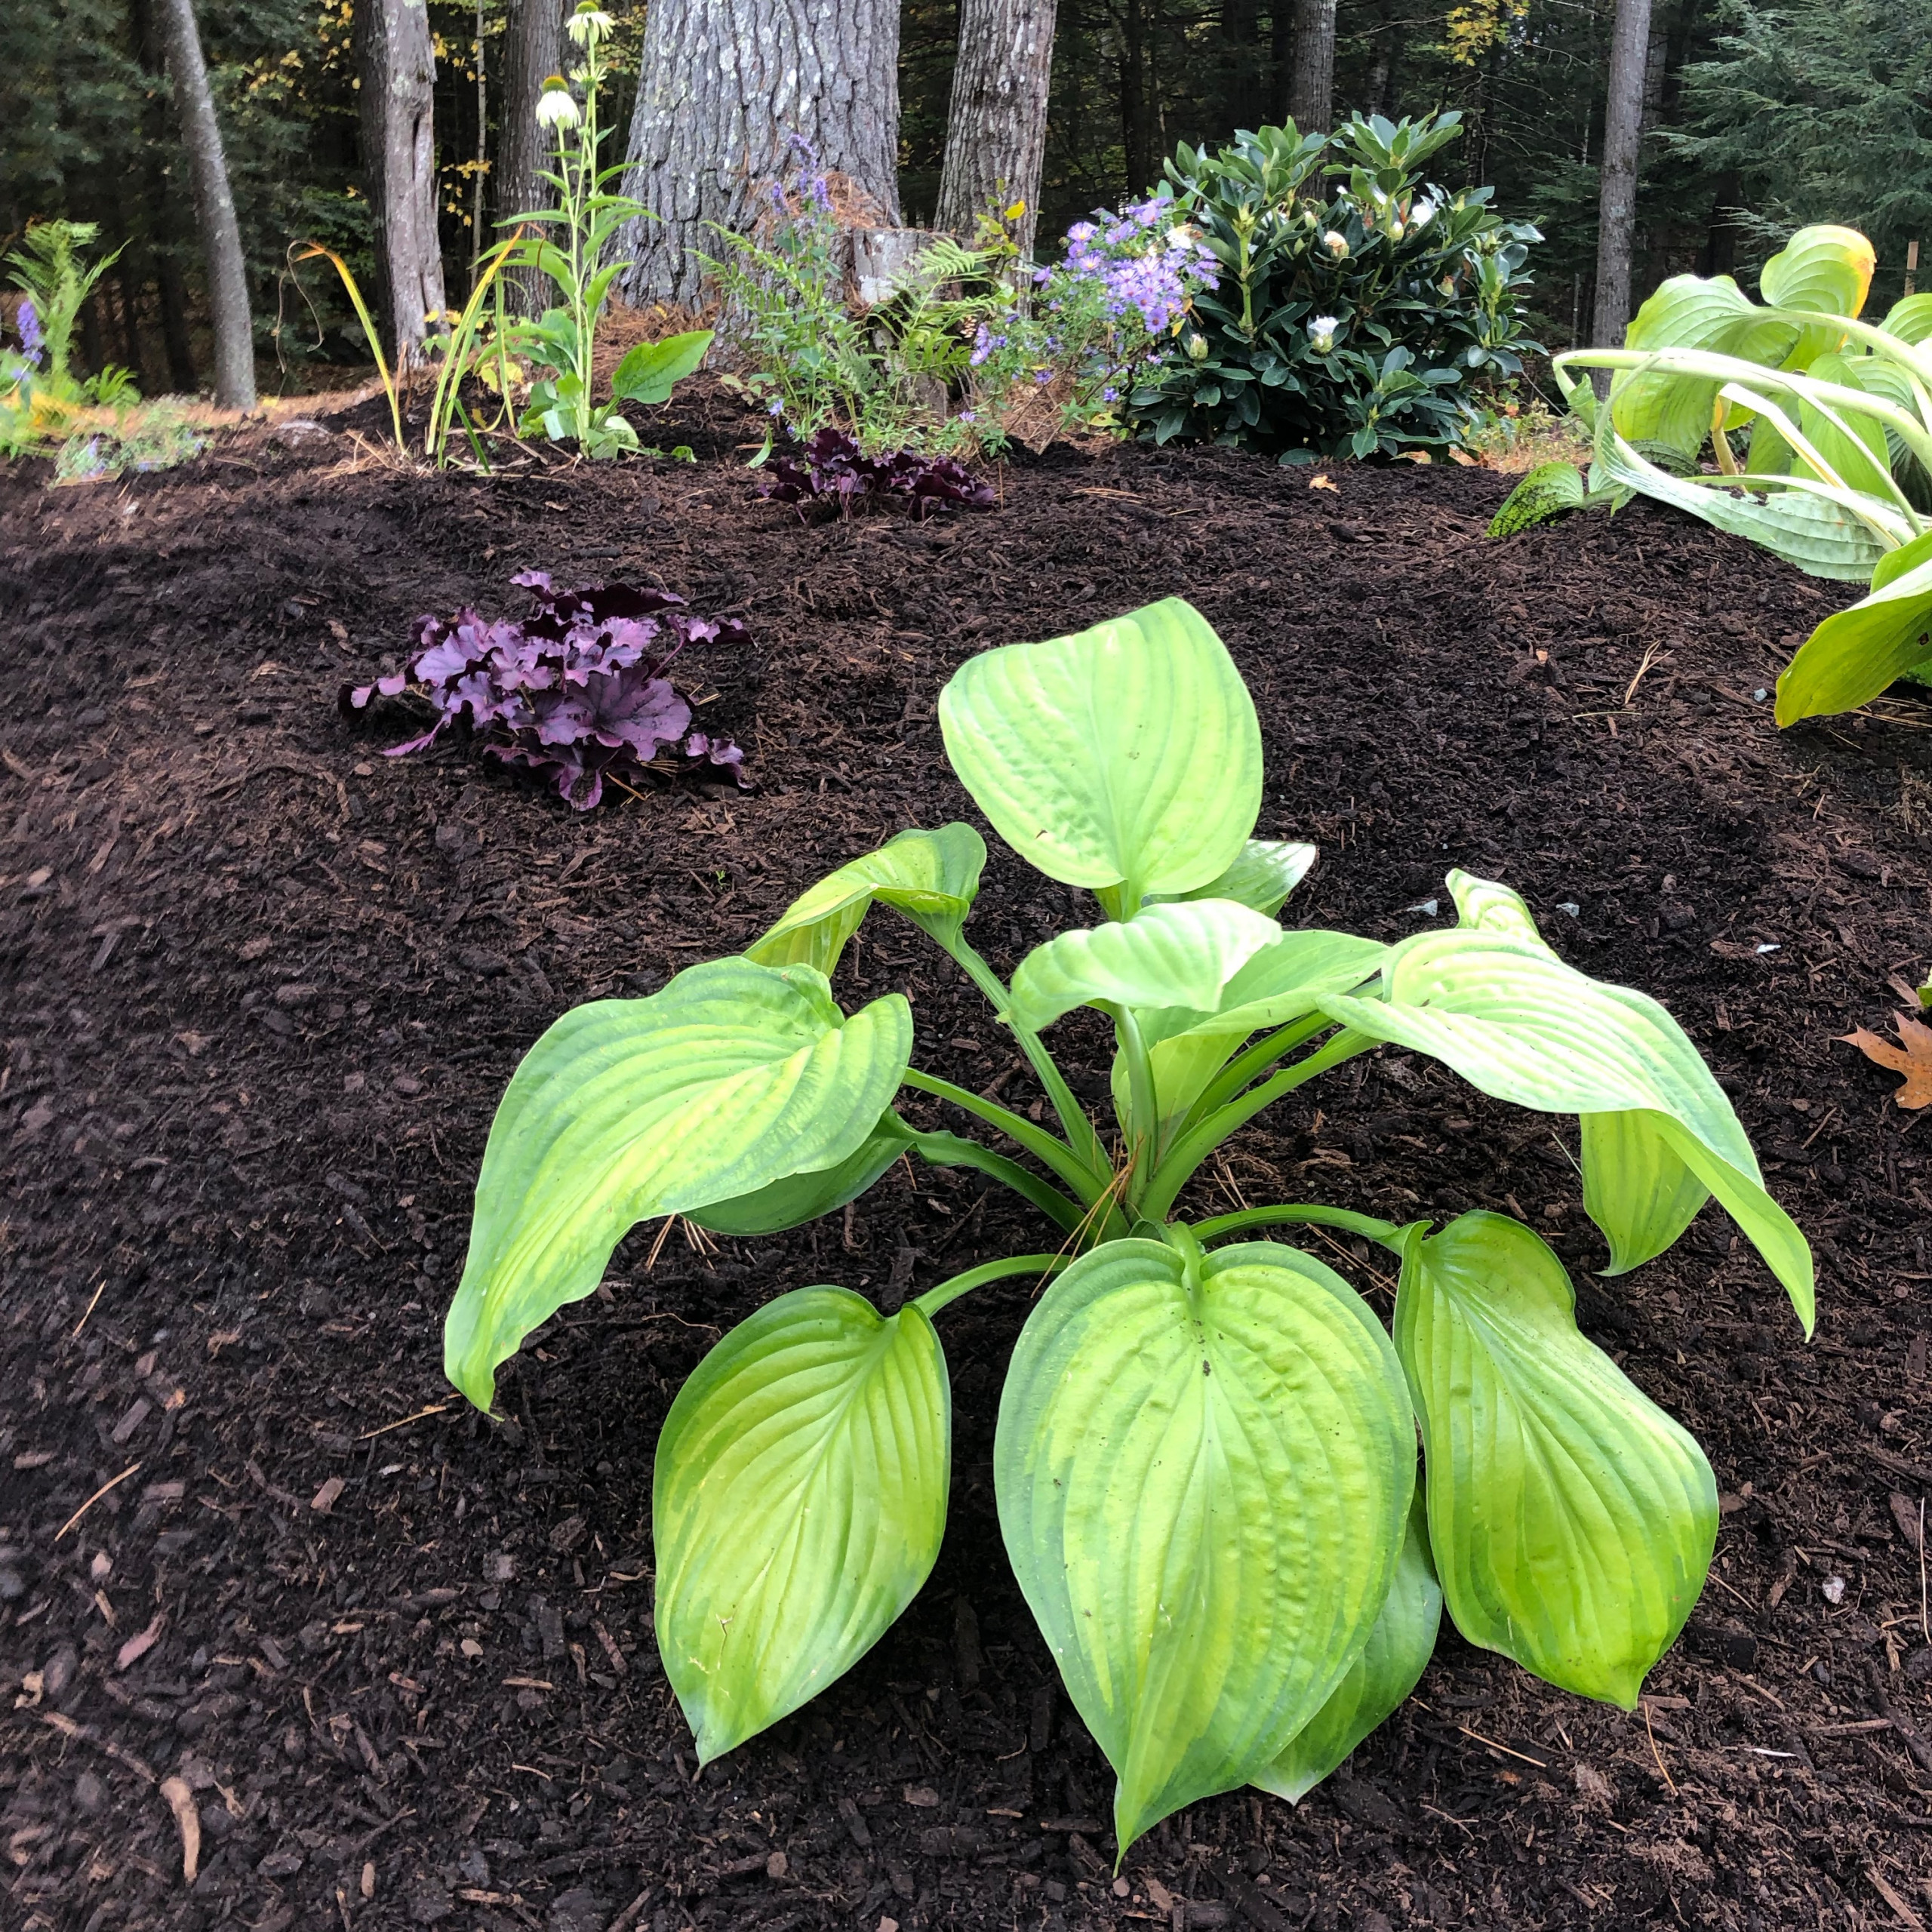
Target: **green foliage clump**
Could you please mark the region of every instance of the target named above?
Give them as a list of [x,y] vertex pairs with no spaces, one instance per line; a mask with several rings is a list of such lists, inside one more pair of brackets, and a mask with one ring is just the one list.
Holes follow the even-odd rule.
[[[1254,837],[1264,795],[1260,722],[1232,659],[1196,611],[1171,598],[1070,637],[983,651],[954,673],[937,706],[948,758],[987,823],[1025,863],[1091,896],[1095,920],[1046,939],[1001,976],[966,937],[988,853],[974,826],[909,829],[809,888],[743,955],[689,967],[653,996],[580,1006],[537,1041],[503,1095],[485,1148],[464,1272],[445,1322],[445,1372],[486,1410],[498,1367],[561,1307],[595,1291],[615,1245],[640,1219],[671,1215],[739,1239],[798,1226],[843,1208],[908,1160],[977,1171],[1038,1211],[1055,1248],[981,1263],[886,1313],[843,1286],[808,1286],[777,1297],[721,1339],[674,1400],[657,1445],[652,1507],[659,1654],[706,1761],[800,1707],[872,1647],[927,1580],[942,1542],[950,1474],[951,1386],[937,1322],[954,1301],[1004,1277],[1039,1281],[999,1398],[992,1476],[1006,1552],[1081,1718],[1114,1767],[1118,1850],[1191,1801],[1249,1785],[1297,1799],[1402,1702],[1426,1665],[1444,1608],[1465,1636],[1561,1687],[1628,1708],[1696,1604],[1714,1548],[1717,1485],[1698,1444],[1580,1332],[1564,1266],[1532,1228],[1487,1211],[1399,1225],[1349,1209],[1289,1201],[1189,1220],[1185,1191],[1219,1149],[1266,1106],[1383,1044],[1435,1060],[1491,1097],[1577,1121],[1584,1201],[1620,1274],[1668,1249],[1715,1194],[1813,1325],[1814,1264],[1803,1235],[1769,1195],[1732,1105],[1677,1022],[1644,993],[1596,982],[1561,958],[1507,887],[1451,871],[1458,921],[1392,943],[1282,924],[1278,915],[1316,856],[1309,845]],[[832,988],[841,955],[875,903],[906,918],[980,989],[1042,1090],[1025,1112],[915,1068],[912,1008],[894,992],[846,1014]],[[1045,1040],[1083,1007],[1112,1023],[1112,1130],[1089,1118]],[[1336,1269],[1284,1237],[1309,1226],[1381,1246],[1400,1266],[1392,1331]],[[914,1124],[906,1097],[943,1101],[1006,1146]]]
[[97,238],[95,223],[50,220],[33,223],[5,260],[12,285],[22,293],[14,319],[20,346],[17,350],[0,350],[0,455],[14,457],[55,448],[76,412],[91,407],[126,408],[139,401],[134,380],[128,370],[109,363],[90,378],[77,378],[71,371],[72,338],[82,306],[120,252],[117,250],[88,266],[82,254]]
[[1291,123],[1238,134],[1232,143],[1211,154],[1181,145],[1166,168],[1177,211],[1198,226],[1214,261],[1214,285],[1198,291],[1175,344],[1131,395],[1131,420],[1156,442],[1177,435],[1256,445],[1291,460],[1445,448],[1460,441],[1475,384],[1518,374],[1525,343],[1518,305],[1535,229],[1497,217],[1487,187],[1451,191],[1426,184],[1423,163],[1460,133],[1460,115],[1449,112],[1428,123],[1356,115],[1334,134],[1303,134]]

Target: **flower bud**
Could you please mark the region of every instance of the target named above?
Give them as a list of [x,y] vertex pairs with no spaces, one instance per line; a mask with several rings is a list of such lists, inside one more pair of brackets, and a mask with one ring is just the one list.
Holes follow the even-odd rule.
[[1349,246],[1345,236],[1337,230],[1331,229],[1325,232],[1322,237],[1323,245],[1334,257],[1339,260],[1347,258],[1350,252]]
[[1204,361],[1209,353],[1209,345],[1204,336],[1197,333],[1190,336],[1186,344],[1187,352],[1191,359],[1197,362]]

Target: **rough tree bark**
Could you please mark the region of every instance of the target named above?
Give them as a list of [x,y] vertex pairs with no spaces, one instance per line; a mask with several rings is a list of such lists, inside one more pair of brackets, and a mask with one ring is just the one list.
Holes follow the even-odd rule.
[[1649,56],[1651,0],[1616,0],[1600,169],[1599,238],[1592,338],[1596,346],[1621,346],[1631,312],[1632,263],[1646,73]]
[[[564,0],[509,0],[500,91],[502,105],[496,202],[499,221],[512,221],[521,213],[547,209],[554,204],[555,191],[539,177],[555,164],[555,143],[537,124],[536,110],[546,76],[561,71],[565,60]],[[532,269],[510,278],[516,306],[528,313],[542,306],[543,291],[548,287]]]
[[196,217],[205,260],[214,343],[214,395],[218,407],[244,411],[256,406],[253,340],[245,264],[219,126],[217,122],[192,0],[161,0],[159,14],[166,62],[189,162]]
[[447,308],[438,232],[432,105],[434,59],[426,0],[356,0],[354,26],[365,170],[374,230],[377,294],[374,312],[398,371],[419,361],[427,317]]
[[1337,0],[1295,0],[1294,59],[1287,103],[1288,115],[1302,132],[1328,131],[1333,125],[1333,94],[1337,29]]
[[935,223],[940,229],[970,239],[977,217],[998,197],[1008,205],[1016,199],[1025,203],[1017,237],[1023,257],[1031,258],[1036,230],[1054,44],[1056,0],[961,0],[958,48]]
[[810,142],[818,169],[842,175],[876,208],[881,225],[897,226],[900,219],[897,185],[899,0],[655,0],[647,14],[638,88],[628,137],[625,189],[659,218],[634,224],[620,239],[620,252],[632,260],[620,287],[633,304],[658,300],[698,306],[705,271],[699,256],[719,253],[714,225],[743,232],[755,220],[754,195],[787,171],[791,135]]

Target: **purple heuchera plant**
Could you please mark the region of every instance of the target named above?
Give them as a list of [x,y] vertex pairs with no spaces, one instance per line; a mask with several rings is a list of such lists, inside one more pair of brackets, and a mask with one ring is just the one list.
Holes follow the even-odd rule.
[[605,777],[670,760],[722,768],[744,789],[741,749],[729,740],[692,728],[692,706],[664,674],[676,657],[694,640],[747,644],[749,635],[737,622],[697,619],[674,593],[617,583],[558,593],[547,573],[531,571],[511,580],[532,592],[535,608],[527,618],[488,623],[468,608],[448,620],[426,615],[417,623],[418,653],[409,669],[343,692],[344,710],[362,709],[376,697],[395,697],[414,684],[437,712],[429,731],[386,752],[396,757],[426,748],[450,725],[468,723],[491,754],[549,774],[564,799],[580,811],[600,802]]
[[862,497],[906,497],[919,518],[944,504],[955,503],[977,509],[990,508],[995,502],[994,490],[951,457],[928,458],[905,450],[878,457],[865,456],[854,437],[835,426],[821,428],[792,454],[774,456],[767,463],[755,488],[759,497],[786,503],[836,503],[841,515],[849,514],[854,503]]

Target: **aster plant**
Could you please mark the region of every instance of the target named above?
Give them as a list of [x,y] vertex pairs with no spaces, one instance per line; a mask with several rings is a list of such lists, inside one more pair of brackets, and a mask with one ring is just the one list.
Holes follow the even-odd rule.
[[[658,1441],[652,1502],[658,1651],[705,1761],[731,1749],[811,1700],[872,1646],[925,1583],[940,1546],[950,1484],[951,1389],[937,1325],[952,1303],[1004,1277],[1038,1282],[999,1398],[993,1476],[1006,1552],[1078,1713],[1114,1767],[1118,1849],[1192,1800],[1248,1785],[1298,1799],[1403,1700],[1427,1663],[1444,1607],[1464,1635],[1569,1691],[1629,1707],[1699,1596],[1718,1526],[1717,1486],[1699,1446],[1580,1331],[1564,1266],[1533,1229],[1487,1211],[1401,1223],[1323,1204],[1289,1201],[1205,1217],[1185,1211],[1194,1177],[1248,1120],[1349,1060],[1388,1046],[1434,1059],[1491,1097],[1578,1121],[1585,1198],[1619,1273],[1662,1253],[1715,1194],[1781,1281],[1808,1333],[1814,1291],[1809,1247],[1767,1193],[1731,1104],[1675,1020],[1646,995],[1597,982],[1561,960],[1507,887],[1452,871],[1458,923],[1389,944],[1279,921],[1313,849],[1253,836],[1263,795],[1259,723],[1229,654],[1198,612],[1171,598],[1071,637],[989,651],[961,666],[937,705],[947,755],[974,804],[1015,854],[1060,886],[1088,892],[1094,917],[1035,946],[1004,978],[966,937],[986,851],[973,825],[908,831],[808,888],[742,955],[690,967],[651,998],[580,1006],[540,1037],[509,1082],[485,1151],[466,1265],[444,1329],[449,1378],[487,1410],[497,1367],[560,1307],[595,1290],[615,1244],[641,1218],[678,1215],[722,1235],[754,1238],[839,1211],[907,1159],[974,1169],[1038,1211],[1043,1244],[937,1281],[891,1313],[835,1284],[781,1294],[722,1337],[675,1398]],[[1037,1079],[1051,1125],[915,1067],[911,1009],[896,992],[846,1013],[832,989],[843,949],[875,904],[908,919],[977,987]],[[1113,1024],[1111,1128],[1088,1117],[1046,1043],[1058,1022],[1085,1006]],[[1284,1235],[1326,1227],[1386,1251],[1400,1269],[1392,1331],[1336,1269]],[[900,1106],[939,1100],[1003,1144],[914,1124]]]

